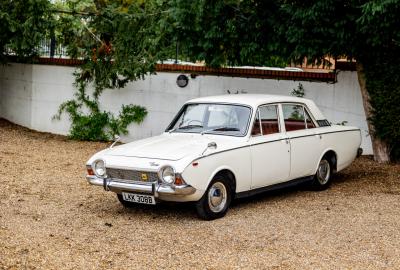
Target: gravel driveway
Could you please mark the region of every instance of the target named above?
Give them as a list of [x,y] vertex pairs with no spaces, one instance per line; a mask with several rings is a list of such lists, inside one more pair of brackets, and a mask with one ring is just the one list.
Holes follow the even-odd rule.
[[400,165],[379,165],[364,157],[356,161],[351,167],[337,175],[330,189],[322,192],[313,192],[301,187],[283,190],[235,202],[225,218],[208,222],[198,220],[190,204],[169,204],[152,207],[139,206],[133,209],[124,209],[117,200],[115,194],[88,185],[84,177],[85,161],[94,153],[109,144],[71,141],[64,137],[31,131],[0,120],[0,269],[114,269],[173,268],[229,269],[234,268],[289,269],[400,269]]

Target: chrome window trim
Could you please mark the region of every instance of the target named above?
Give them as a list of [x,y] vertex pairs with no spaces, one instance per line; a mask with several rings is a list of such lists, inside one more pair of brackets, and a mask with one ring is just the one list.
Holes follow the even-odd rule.
[[260,135],[263,136],[263,132],[261,123],[261,119],[260,108],[261,107],[257,108],[258,115],[258,119],[260,130]]

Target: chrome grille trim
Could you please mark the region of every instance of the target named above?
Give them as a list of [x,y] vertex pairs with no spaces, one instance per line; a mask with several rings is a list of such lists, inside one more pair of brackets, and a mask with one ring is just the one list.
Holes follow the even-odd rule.
[[[129,183],[138,182],[146,183],[157,182],[159,181],[158,174],[155,172],[142,171],[111,168],[106,168],[107,177],[110,178]],[[141,174],[146,174],[148,178],[148,180],[147,181],[143,181],[141,177],[143,175]]]

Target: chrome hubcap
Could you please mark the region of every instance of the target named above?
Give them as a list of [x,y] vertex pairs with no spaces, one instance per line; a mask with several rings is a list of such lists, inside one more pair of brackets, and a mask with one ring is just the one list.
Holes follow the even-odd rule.
[[225,185],[224,185],[220,182],[215,182],[210,188],[208,194],[208,203],[211,210],[212,211],[216,213],[221,212],[224,208],[226,204],[227,200],[227,191]]
[[321,160],[317,172],[317,178],[319,182],[321,185],[325,185],[329,180],[331,171],[330,170],[330,165],[328,161],[324,159],[325,160]]

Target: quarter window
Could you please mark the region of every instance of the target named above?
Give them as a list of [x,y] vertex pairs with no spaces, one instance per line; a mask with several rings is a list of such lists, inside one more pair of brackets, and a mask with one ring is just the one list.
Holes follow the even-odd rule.
[[269,105],[267,106],[261,106],[257,111],[257,113],[255,121],[253,126],[252,135],[266,135],[270,134],[279,133],[279,123],[278,118],[277,105]]
[[307,110],[305,110],[306,120],[307,129],[313,128],[317,128],[316,127],[309,114]]

